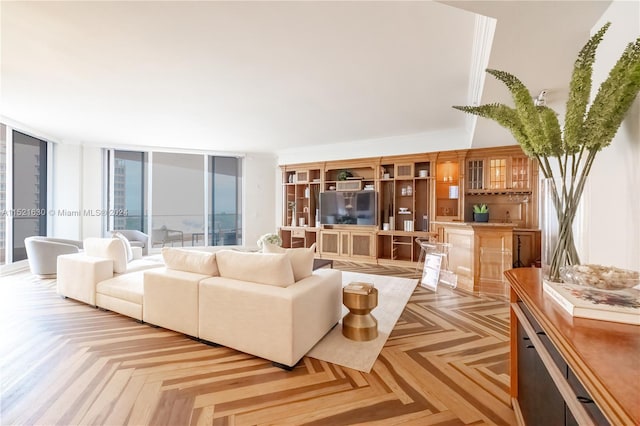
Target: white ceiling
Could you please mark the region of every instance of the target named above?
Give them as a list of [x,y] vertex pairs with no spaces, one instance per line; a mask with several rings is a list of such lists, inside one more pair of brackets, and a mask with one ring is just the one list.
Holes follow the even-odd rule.
[[[281,152],[287,149],[436,132],[451,129],[464,130],[467,117],[449,106],[469,103],[469,87],[474,77],[472,57],[474,46],[475,12],[498,19],[488,67],[507,70],[519,76],[532,91],[547,90],[561,98],[568,82],[575,55],[610,1],[522,2],[518,1],[386,2],[184,2],[0,2],[1,23],[0,114],[2,120],[60,142],[108,146],[149,146],[237,152]],[[473,147],[511,143],[507,133],[487,120],[478,121]],[[498,83],[487,79],[482,102],[507,101],[508,95]],[[455,148],[470,142],[463,140],[454,142]]]

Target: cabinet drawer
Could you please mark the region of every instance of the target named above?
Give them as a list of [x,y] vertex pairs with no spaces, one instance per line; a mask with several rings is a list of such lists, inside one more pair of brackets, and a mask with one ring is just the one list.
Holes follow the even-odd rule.
[[[592,399],[577,377],[569,367],[568,372],[568,382],[574,392],[575,392],[577,400],[581,402],[586,410],[597,425],[607,426],[611,424],[606,418]],[[574,423],[568,422],[569,425],[578,424],[578,422],[573,419]]]
[[291,233],[292,237],[299,238],[304,238],[305,236],[305,230],[303,229],[298,229],[296,228],[291,231]]
[[295,177],[296,182],[301,183],[308,182],[309,180],[309,172],[307,171],[297,171]]
[[362,181],[360,180],[348,180],[346,181],[340,181],[336,182],[336,190],[339,191],[358,191],[362,189]]

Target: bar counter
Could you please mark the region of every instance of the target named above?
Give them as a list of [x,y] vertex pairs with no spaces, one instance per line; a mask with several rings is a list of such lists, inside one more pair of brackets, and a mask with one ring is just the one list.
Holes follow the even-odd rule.
[[503,278],[503,271],[510,268],[513,263],[513,230],[517,227],[517,223],[483,222],[456,222],[433,221],[432,223],[440,241],[451,244],[449,252],[449,268],[458,276],[458,288],[472,292],[485,292],[504,295],[508,295],[508,287]]

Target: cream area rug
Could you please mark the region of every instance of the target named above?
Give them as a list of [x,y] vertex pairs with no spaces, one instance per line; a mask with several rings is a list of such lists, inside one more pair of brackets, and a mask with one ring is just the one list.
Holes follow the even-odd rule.
[[[343,287],[352,282],[361,282],[372,283],[378,291],[378,306],[371,312],[378,322],[378,338],[365,342],[359,342],[348,339],[342,335],[342,321],[308,352],[307,356],[364,372],[369,373],[395,325],[417,285],[419,280],[349,272],[342,272],[342,281]],[[343,306],[342,319],[348,313],[348,309]]]

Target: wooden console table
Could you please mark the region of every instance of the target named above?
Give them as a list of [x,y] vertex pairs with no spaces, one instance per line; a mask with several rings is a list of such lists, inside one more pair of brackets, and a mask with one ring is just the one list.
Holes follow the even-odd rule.
[[[538,402],[548,408],[552,395],[522,391],[523,382],[529,380],[518,376],[530,373],[529,369],[523,369],[523,364],[531,354],[526,348],[534,348],[571,414],[567,416],[567,424],[602,424],[597,416],[602,414],[611,425],[640,425],[640,397],[638,391],[640,384],[640,326],[572,317],[543,292],[540,268],[517,268],[504,273],[511,284],[510,300],[511,332],[511,395],[516,415],[522,419],[523,405],[531,405],[527,398],[548,399]],[[576,390],[581,384],[589,395],[580,395]],[[577,377],[579,383],[571,382],[571,377]],[[543,381],[540,375],[533,382]],[[588,402],[593,399],[597,408]],[[587,417],[583,417],[585,409],[589,413]],[[561,364],[568,367],[562,372]],[[562,373],[570,377],[561,377]]]

